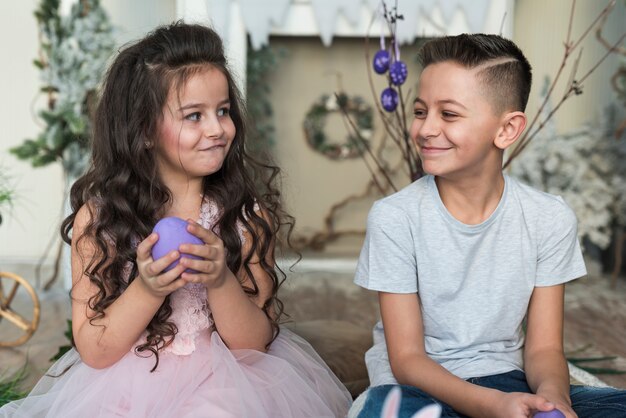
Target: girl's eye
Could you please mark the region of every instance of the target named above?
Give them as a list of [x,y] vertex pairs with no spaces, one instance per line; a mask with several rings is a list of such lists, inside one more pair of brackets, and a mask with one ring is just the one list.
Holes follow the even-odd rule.
[[448,119],[457,117],[458,116],[457,114],[445,111],[443,111],[442,114],[443,117]]
[[230,114],[230,109],[228,108],[220,108],[218,111],[218,116],[226,116]]
[[201,116],[200,112],[195,112],[185,116],[186,121],[187,120],[194,121],[199,121],[201,117]]
[[414,109],[414,115],[415,117],[420,119],[426,117],[427,111],[423,109]]

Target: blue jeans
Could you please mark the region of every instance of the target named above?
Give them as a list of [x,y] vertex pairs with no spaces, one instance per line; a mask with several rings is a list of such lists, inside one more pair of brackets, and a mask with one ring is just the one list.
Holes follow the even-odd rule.
[[[580,418],[626,418],[626,390],[611,388],[595,387],[572,385],[569,390],[573,408]],[[433,403],[439,403],[442,408],[442,417],[467,417],[455,411],[448,405],[441,402],[415,387],[401,384],[402,396],[398,418],[409,417],[423,407]],[[501,374],[467,379],[468,382],[484,387],[496,389],[505,392],[519,392],[532,393],[524,373],[519,370]],[[380,418],[385,397],[395,385],[382,385],[369,389],[362,411],[358,414],[358,418]]]

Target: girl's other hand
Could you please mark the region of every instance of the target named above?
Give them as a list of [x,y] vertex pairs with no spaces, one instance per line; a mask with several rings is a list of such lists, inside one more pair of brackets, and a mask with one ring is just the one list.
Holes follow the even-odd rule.
[[180,258],[180,265],[195,271],[198,273],[183,273],[181,277],[187,282],[200,283],[204,284],[209,288],[216,288],[221,286],[226,280],[229,270],[226,262],[224,245],[222,240],[213,232],[188,219],[187,231],[199,238],[205,243],[204,245],[184,244],[179,247],[179,251],[188,254],[195,255],[201,259],[195,259],[184,257]]
[[147,291],[154,296],[163,298],[186,284],[185,280],[177,280],[185,269],[180,263],[169,271],[162,273],[165,268],[181,257],[179,251],[172,251],[157,260],[153,260],[151,254],[152,247],[158,240],[158,234],[152,233],[137,246],[137,262],[140,280],[144,285]]

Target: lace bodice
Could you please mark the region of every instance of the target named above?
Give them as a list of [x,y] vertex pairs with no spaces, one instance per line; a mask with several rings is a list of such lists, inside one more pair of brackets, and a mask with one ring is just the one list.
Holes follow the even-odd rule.
[[[207,292],[205,284],[190,283],[170,294],[170,305],[173,311],[168,320],[174,323],[178,330],[172,343],[163,349],[164,352],[170,352],[177,355],[189,355],[196,349],[195,342],[196,338],[201,332],[210,328],[213,323],[210,316],[210,310],[207,303]],[[219,216],[219,210],[215,203],[205,198],[201,207],[199,223],[205,228],[210,229],[214,226]],[[245,240],[243,225],[237,224],[242,244]],[[213,231],[219,233],[217,226]]]

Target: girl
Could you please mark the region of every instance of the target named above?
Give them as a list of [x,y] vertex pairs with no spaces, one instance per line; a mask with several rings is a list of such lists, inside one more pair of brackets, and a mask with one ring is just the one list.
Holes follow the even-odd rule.
[[[349,393],[305,341],[277,325],[283,308],[276,295],[280,282],[275,268],[273,249],[284,216],[279,203],[279,194],[272,184],[278,169],[256,163],[245,153],[244,107],[225,61],[221,40],[215,32],[203,26],[178,23],[156,29],[141,41],[122,50],[109,69],[95,117],[92,165],[86,174],[76,182],[71,191],[72,214],[63,222],[62,235],[72,248],[72,313],[75,348],[59,360],[26,398],[0,409],[0,416],[57,417],[336,417],[345,415],[351,403]],[[151,257],[151,250],[160,237],[151,231],[157,221],[169,215],[188,220],[187,230],[205,243],[201,245],[185,245],[156,260]],[[174,260],[179,262],[173,269],[165,271]],[[195,255],[196,259],[181,257],[181,253]]]

